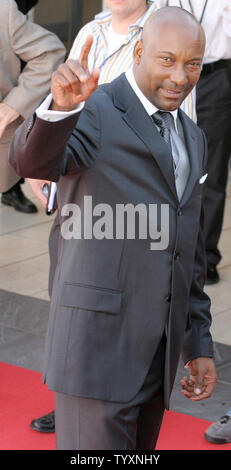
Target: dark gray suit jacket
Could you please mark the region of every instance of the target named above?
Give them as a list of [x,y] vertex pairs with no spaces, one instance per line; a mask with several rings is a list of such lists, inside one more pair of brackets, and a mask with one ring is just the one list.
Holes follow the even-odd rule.
[[[167,325],[167,340],[164,379],[165,406],[168,405],[186,329],[186,340],[183,351],[185,361],[201,356],[213,356],[210,332],[210,300],[203,291],[205,267],[201,224],[202,186],[199,181],[205,172],[206,144],[202,131],[180,110],[179,115],[182,122],[191,165],[191,174],[184,194],[180,204],[176,193],[171,154],[123,74],[110,84],[100,86],[88,101],[80,114],[55,123],[42,121],[34,115],[24,123],[14,137],[10,154],[11,163],[20,176],[58,181],[58,204],[61,214],[64,204],[74,203],[83,209],[84,195],[92,196],[93,205],[107,203],[113,208],[120,204],[169,204],[170,232],[169,246],[164,250],[150,251],[150,239],[92,239],[70,240],[60,239],[60,255],[54,283],[46,345],[44,372],[45,381],[51,389],[73,395],[113,401],[127,402],[134,397],[142,385],[150,366],[156,350]],[[60,215],[60,224],[67,218]]]

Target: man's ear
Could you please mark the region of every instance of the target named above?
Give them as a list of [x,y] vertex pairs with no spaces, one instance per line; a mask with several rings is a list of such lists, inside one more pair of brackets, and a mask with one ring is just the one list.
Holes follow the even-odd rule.
[[133,58],[135,63],[138,64],[140,63],[143,51],[143,44],[142,40],[138,40],[135,45],[133,51]]

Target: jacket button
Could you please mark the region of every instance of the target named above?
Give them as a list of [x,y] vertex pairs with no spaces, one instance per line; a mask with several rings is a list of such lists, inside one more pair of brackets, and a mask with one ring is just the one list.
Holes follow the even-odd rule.
[[174,258],[176,260],[180,260],[180,256],[181,257],[179,253],[175,253]]
[[165,298],[166,302],[170,302],[171,300],[171,294],[168,294]]
[[182,209],[178,209],[177,214],[178,216],[182,216],[183,214],[183,213]]

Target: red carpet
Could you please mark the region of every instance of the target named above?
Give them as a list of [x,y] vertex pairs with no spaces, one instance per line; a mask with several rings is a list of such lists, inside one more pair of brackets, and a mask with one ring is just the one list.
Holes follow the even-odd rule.
[[183,414],[170,411],[165,413],[164,421],[160,433],[157,445],[156,450],[231,450],[231,444],[219,445],[210,444],[205,440],[203,436],[206,429],[211,423],[208,421],[196,418]]
[[54,407],[54,396],[41,381],[41,374],[23,368],[10,365],[0,362],[0,376],[1,380],[0,391],[0,414],[1,418],[0,433],[0,450],[51,450],[55,449],[55,434],[44,434],[36,432],[29,428],[31,420],[51,411]]
[[[30,429],[29,424],[31,420],[44,414],[52,410],[54,406],[54,396],[41,381],[41,374],[22,368],[6,364],[0,362],[0,375],[1,379],[0,394],[0,450],[55,450],[55,435],[39,433]],[[206,442],[203,437],[204,432],[210,423],[206,421],[178,413],[166,411],[156,450],[231,450],[231,444],[221,445],[213,445]]]

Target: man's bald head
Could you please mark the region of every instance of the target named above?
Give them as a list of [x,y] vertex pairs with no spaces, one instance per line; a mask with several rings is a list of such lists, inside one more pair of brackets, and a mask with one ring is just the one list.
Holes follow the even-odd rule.
[[134,73],[138,85],[148,99],[157,107],[164,110],[172,110],[178,108],[187,95],[188,95],[199,79],[205,46],[205,35],[203,29],[197,20],[187,11],[177,7],[165,7],[158,10],[151,15],[147,21],[144,27],[141,40],[136,43],[134,50]]
[[163,7],[154,12],[145,23],[142,34],[142,40],[152,40],[156,34],[168,34],[168,28],[180,27],[186,29],[186,31],[193,33],[203,42],[205,47],[205,34],[203,29],[201,25],[193,15],[189,12],[179,7]]

